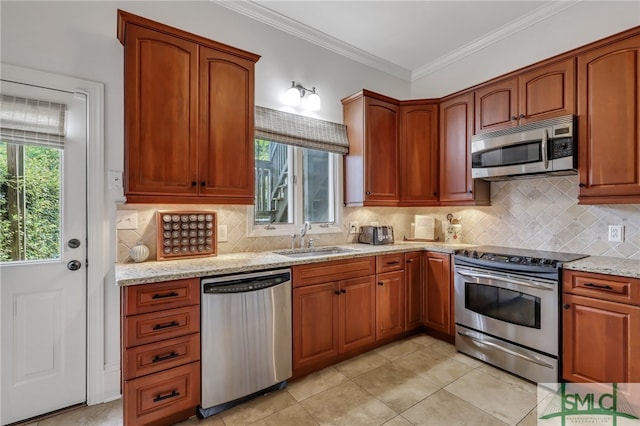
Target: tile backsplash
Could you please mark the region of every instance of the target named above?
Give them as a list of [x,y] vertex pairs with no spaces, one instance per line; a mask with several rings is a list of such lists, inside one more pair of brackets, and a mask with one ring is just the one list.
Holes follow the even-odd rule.
[[[488,244],[533,249],[570,252],[607,256],[640,259],[640,205],[608,205],[590,206],[577,204],[578,176],[569,176],[495,182],[491,183],[491,207],[381,208],[344,208],[342,233],[320,235],[317,245],[345,244],[354,241],[354,236],[348,234],[348,221],[358,221],[361,226],[374,222],[393,226],[396,242],[409,233],[415,214],[432,216],[441,224],[445,222],[448,212],[462,219],[463,243],[476,244]],[[289,236],[259,237],[247,236],[247,224],[248,206],[195,205],[156,205],[126,204],[118,207],[119,210],[136,210],[138,214],[137,230],[117,230],[117,262],[131,262],[128,251],[140,240],[151,249],[149,260],[154,260],[156,251],[156,233],[155,210],[217,210],[219,225],[227,225],[228,241],[218,243],[218,254],[290,248]],[[621,243],[607,242],[608,225],[625,225],[625,241]]]

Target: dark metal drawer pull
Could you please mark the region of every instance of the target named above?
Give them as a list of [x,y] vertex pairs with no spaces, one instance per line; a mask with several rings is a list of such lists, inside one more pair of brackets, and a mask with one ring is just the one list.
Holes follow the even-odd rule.
[[162,356],[158,355],[153,358],[152,363],[156,363],[159,362],[164,361],[175,358],[180,356],[177,352],[173,351],[170,354]]
[[611,286],[607,285],[599,285],[592,283],[586,283],[582,286],[587,287],[589,287],[594,288],[608,290],[613,290],[613,288]]
[[168,394],[164,395],[160,395],[156,396],[153,400],[153,402],[157,402],[171,398],[176,397],[180,395],[180,393],[175,390]]
[[172,321],[171,323],[165,324],[156,324],[153,328],[153,330],[159,330],[168,328],[175,327],[180,325],[180,323],[176,321]]
[[154,294],[152,297],[152,299],[159,299],[173,297],[177,297],[180,295],[176,292],[170,292],[172,293],[160,294]]
[[388,265],[395,265],[401,263],[398,261],[391,261],[386,263]]

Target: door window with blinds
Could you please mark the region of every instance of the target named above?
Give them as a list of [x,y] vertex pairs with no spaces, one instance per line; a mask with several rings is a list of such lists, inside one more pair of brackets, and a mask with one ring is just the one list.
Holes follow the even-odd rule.
[[345,127],[339,124],[260,107],[256,107],[255,172],[255,191],[256,197],[253,214],[253,229],[259,228],[290,233],[305,222],[322,224],[326,228],[337,224],[339,213],[339,189],[343,184],[339,181],[341,158],[348,150]]
[[1,95],[0,116],[0,262],[50,260],[60,259],[61,253],[61,205],[60,201],[61,193],[63,152],[66,118],[66,106],[63,104],[11,96]]

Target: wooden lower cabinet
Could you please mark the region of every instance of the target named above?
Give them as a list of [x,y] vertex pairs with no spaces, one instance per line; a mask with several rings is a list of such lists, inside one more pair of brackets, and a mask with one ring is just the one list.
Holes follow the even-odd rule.
[[405,307],[405,331],[409,331],[417,329],[422,325],[423,312],[423,285],[424,281],[423,270],[423,251],[405,253],[405,298],[406,302]]
[[299,372],[306,373],[330,364],[338,355],[374,344],[376,336],[375,318],[375,275],[368,276],[353,278],[325,283],[294,287],[292,303],[293,307],[293,364],[294,376]]
[[194,415],[201,398],[199,278],[145,284],[123,287],[121,291],[121,316],[123,413],[124,425],[171,425]]
[[397,335],[403,333],[405,328],[405,292],[404,271],[396,271],[378,274],[376,278],[377,283],[376,288],[376,339],[378,340]]
[[449,254],[443,253],[427,252],[425,256],[425,271],[426,277],[424,291],[424,316],[423,323],[427,328],[453,336],[454,331],[452,293],[451,263]]
[[616,383],[640,383],[640,296],[640,279],[629,278],[565,270],[563,274],[563,307],[562,312],[563,340],[563,379],[573,382]]

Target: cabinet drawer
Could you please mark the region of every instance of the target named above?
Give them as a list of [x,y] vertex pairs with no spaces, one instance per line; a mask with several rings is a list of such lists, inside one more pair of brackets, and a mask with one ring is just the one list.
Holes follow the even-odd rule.
[[185,419],[194,414],[196,406],[200,403],[200,361],[136,379],[125,381],[124,386],[124,415],[125,425],[172,424],[181,419]]
[[200,320],[200,305],[181,308],[138,315],[130,316],[124,318],[124,328],[123,332],[125,341],[125,347],[131,347],[199,332]]
[[187,336],[139,346],[132,348],[124,352],[123,367],[123,376],[125,380],[132,379],[200,360],[200,336],[198,332]]
[[376,261],[376,272],[380,273],[400,270],[404,269],[404,253],[400,253],[396,254],[391,254],[387,255],[377,256]]
[[375,274],[375,257],[366,257],[351,259],[302,265],[293,267],[293,288],[305,285],[324,283],[370,275]]
[[568,293],[591,297],[599,299],[615,301],[629,304],[640,305],[640,279],[610,275],[576,271],[564,270],[563,275],[563,292]]
[[128,286],[123,289],[123,315],[132,315],[151,312],[166,309],[176,308],[200,303],[200,280],[196,278],[157,283]]

